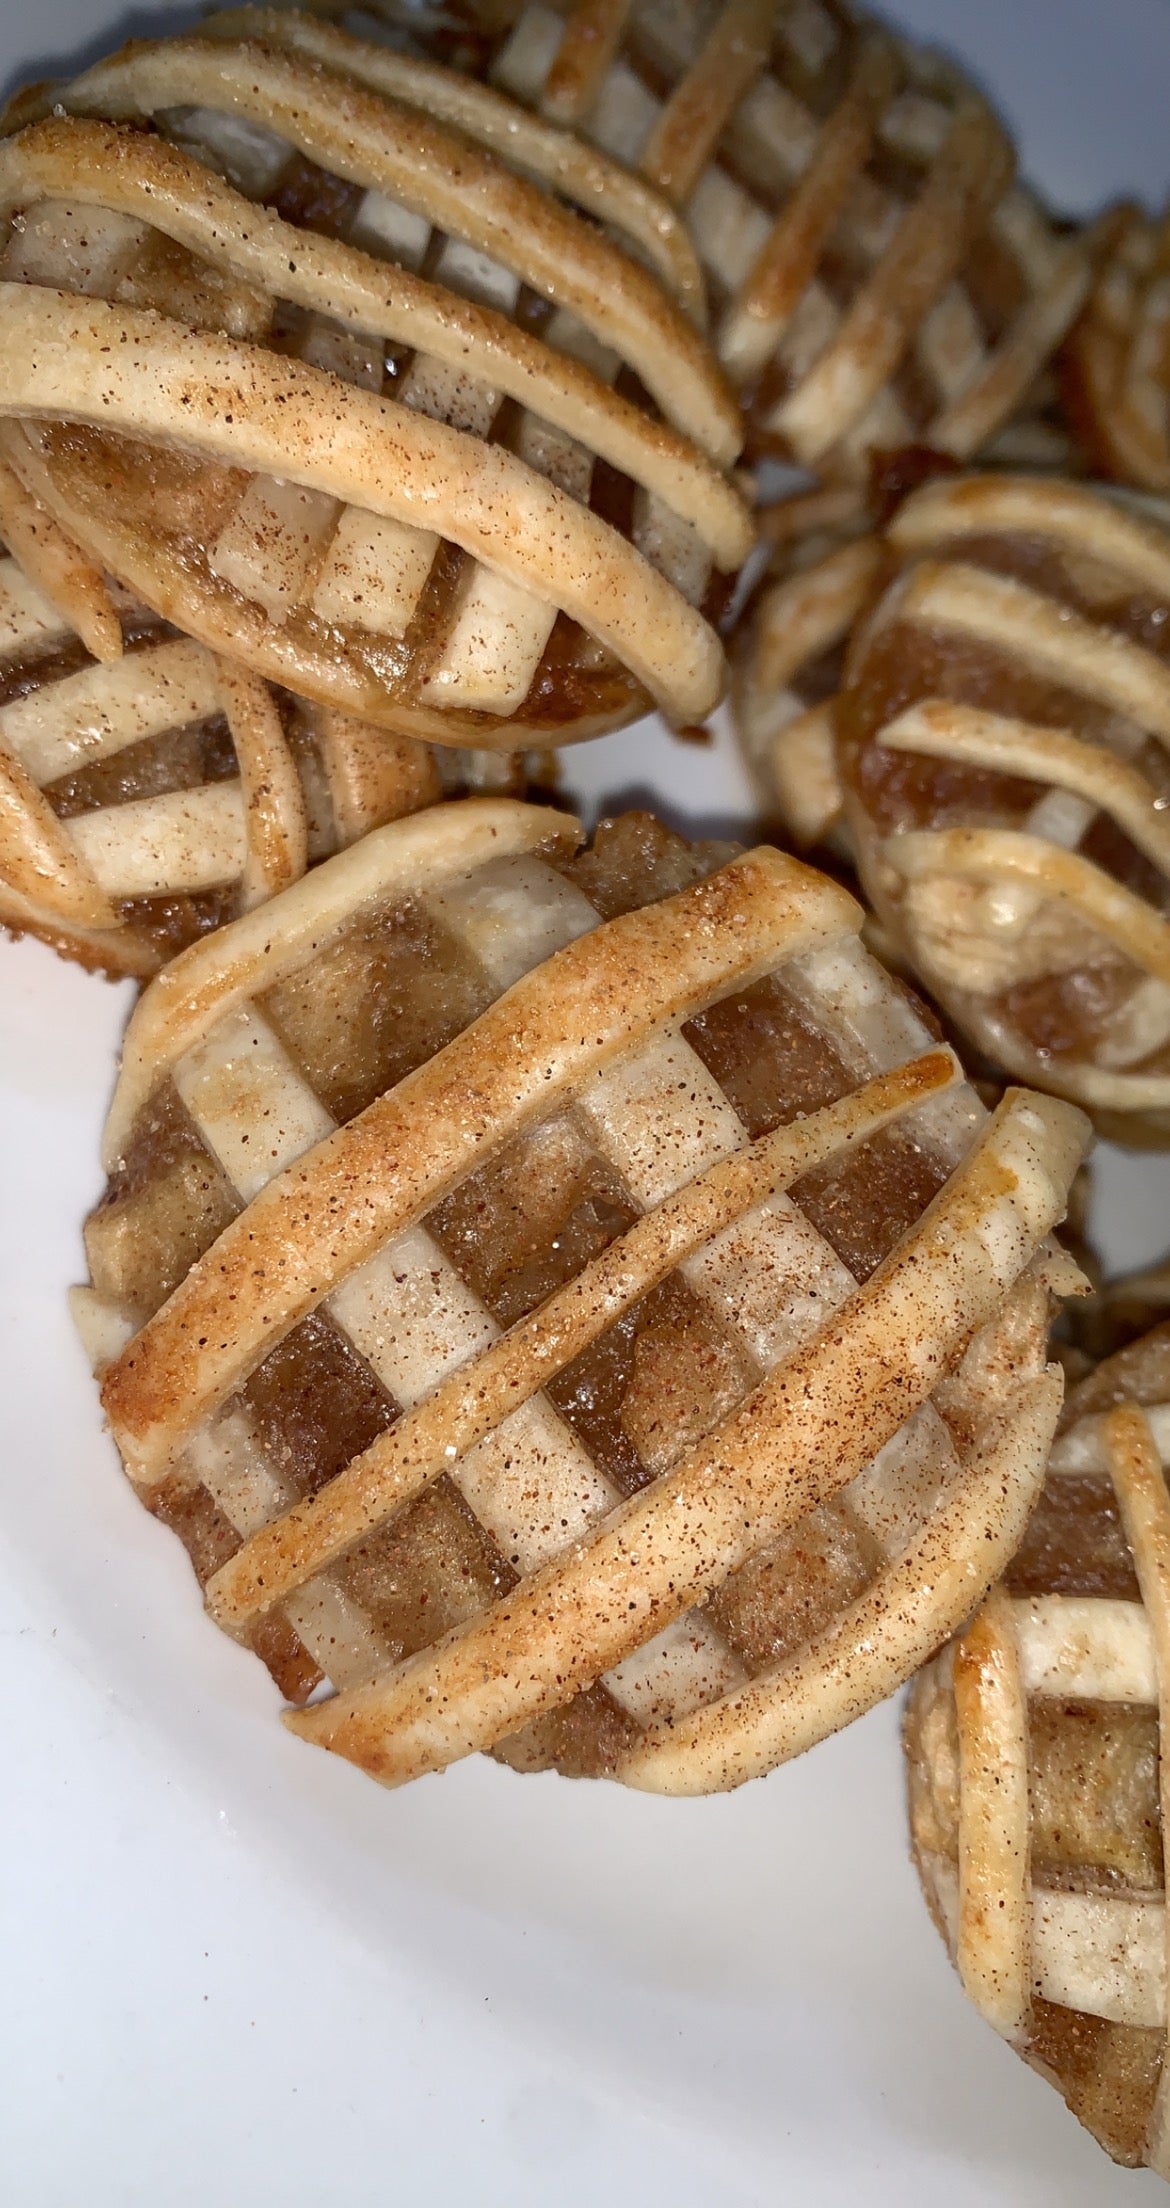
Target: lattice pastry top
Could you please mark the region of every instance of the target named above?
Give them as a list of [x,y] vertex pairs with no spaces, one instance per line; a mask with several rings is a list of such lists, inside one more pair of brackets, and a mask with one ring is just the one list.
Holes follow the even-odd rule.
[[1127,206],[1112,211],[1107,240],[1086,306],[1070,334],[1061,357],[1062,397],[1096,472],[1159,494],[1170,491],[1170,220],[1151,221],[1135,207]]
[[495,84],[635,167],[685,214],[711,295],[716,348],[733,381],[748,393],[750,442],[827,474],[863,472],[868,451],[920,441],[967,458],[982,449],[1019,408],[1085,297],[1094,240],[1062,235],[1032,193],[1013,181],[1014,153],[1001,125],[952,65],[856,16],[837,0],[517,0],[466,0],[461,14],[483,30],[477,59]]
[[[655,273],[566,201],[583,150],[565,134],[567,183],[529,117],[432,67],[413,107],[388,50],[350,42],[343,71],[296,49],[297,18],[272,17],[261,40],[207,35],[133,45],[71,83],[18,98],[0,154],[0,410],[7,463],[93,558],[188,633],[313,699],[423,740],[514,749],[571,740],[620,723],[654,701],[681,723],[703,718],[722,690],[722,648],[707,618],[752,541],[749,513],[726,473],[742,439],[739,411],[689,313]],[[611,175],[619,220],[630,194],[614,165],[589,158],[598,213]],[[468,92],[491,105],[495,134],[466,110]]]
[[1170,688],[1166,638],[1170,588],[1170,533],[1095,491],[1041,478],[938,478],[907,499],[885,534],[903,568],[854,636],[836,717],[849,837],[867,893],[911,965],[973,1041],[1001,1068],[1080,1101],[1123,1140],[1164,1143],[1170,1135]]
[[1087,1137],[1079,1112],[1014,1091],[990,1121],[916,1006],[859,947],[860,911],[838,887],[772,848],[734,856],[686,847],[645,815],[611,823],[585,853],[575,822],[517,803],[473,799],[392,824],[174,962],[146,993],[131,1023],[107,1134],[108,1196],[86,1227],[91,1279],[76,1305],[113,1431],[141,1498],[187,1540],[215,1620],[260,1651],[290,1698],[303,1702],[326,1675],[335,1692],[295,1716],[295,1729],[394,1784],[478,1749],[675,1793],[731,1787],[833,1730],[893,1688],[968,1611],[1015,1546],[1044,1464],[1061,1385],[1043,1361],[1047,1284],[1068,1285],[1070,1267],[1047,1244]]
[[1065,1409],[1041,1500],[1017,1559],[961,1637],[925,1670],[915,1685],[905,1724],[913,1845],[927,1899],[973,2000],[996,2029],[1061,2090],[1073,2111],[1117,2160],[1170,2174],[1165,1835],[1169,1778],[1162,1731],[1170,1688],[1170,1329],[1163,1325],[1101,1366],[1073,1392]]
[[86,564],[0,463],[0,533],[24,558],[0,552],[0,927],[37,934],[83,964],[114,974],[145,977],[186,944],[296,880],[309,865],[375,827],[512,764],[504,755],[443,752],[336,711],[302,703],[163,624]]

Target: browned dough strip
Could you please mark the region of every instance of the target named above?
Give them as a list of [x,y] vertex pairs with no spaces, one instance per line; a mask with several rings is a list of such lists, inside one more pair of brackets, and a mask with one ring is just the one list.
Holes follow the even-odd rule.
[[523,109],[505,95],[451,69],[356,38],[337,25],[306,14],[247,6],[210,16],[198,26],[201,38],[259,38],[267,45],[304,53],[374,89],[406,102],[502,154],[512,164],[542,178],[598,220],[622,230],[639,247],[700,327],[703,323],[705,290],[701,269],[682,220],[650,183],[578,136]]
[[930,1393],[956,1352],[993,1313],[1064,1209],[1064,1192],[1088,1135],[1083,1116],[1066,1104],[1013,1091],[910,1235],[803,1349],[782,1364],[698,1449],[606,1520],[566,1556],[534,1574],[486,1613],[377,1681],[285,1719],[301,1736],[349,1757],[393,1785],[488,1746],[541,1712],[560,1705],[713,1590],[756,1548],[841,1490]]
[[775,0],[730,0],[686,75],[676,87],[655,126],[641,157],[641,170],[674,203],[683,207],[695,188],[739,102],[768,62]]

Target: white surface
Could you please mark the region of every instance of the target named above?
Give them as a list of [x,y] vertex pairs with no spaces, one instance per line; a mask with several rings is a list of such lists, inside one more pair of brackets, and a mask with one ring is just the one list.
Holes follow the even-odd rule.
[[[962,2001],[906,1861],[895,1711],[888,1708],[791,1768],[729,1799],[675,1804],[549,1778],[521,1780],[483,1761],[392,1796],[282,1734],[267,1677],[205,1623],[184,1555],[134,1502],[117,1469],[62,1302],[81,1266],[79,1220],[98,1192],[97,1139],[126,997],[31,946],[0,945],[0,1630],[6,1655],[5,1786],[0,1824],[0,2196],[9,2208],[236,2208],[272,2197],[290,2208],[439,2208],[448,2202],[713,2208],[783,2202],[802,2208],[1062,2207],[1166,2198],[1154,2179],[1121,2175]],[[1036,175],[1073,205],[1127,185],[1161,193],[1170,179],[1170,11],[1163,0],[985,0],[978,10],[918,0],[901,17],[966,49],[1013,111]],[[573,755],[569,781],[587,801],[655,790],[665,810],[709,830],[741,814],[746,793],[725,744],[694,751],[643,729]],[[1170,1243],[1170,1165],[1105,1158],[1100,1213],[1113,1262],[1159,1256]],[[53,0],[30,12],[6,0],[0,12],[0,77],[34,41],[43,67],[93,38],[101,6]]]

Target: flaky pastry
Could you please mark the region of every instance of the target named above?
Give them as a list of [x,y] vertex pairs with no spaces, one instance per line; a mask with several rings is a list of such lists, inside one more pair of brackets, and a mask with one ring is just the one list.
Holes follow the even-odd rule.
[[333,1688],[290,1719],[297,1731],[394,1784],[479,1750],[676,1794],[732,1787],[819,1739],[889,1693],[965,1615],[1013,1550],[1043,1469],[1061,1390],[1044,1357],[1048,1291],[1078,1277],[1046,1238],[1063,1209],[1088,1130],[1074,1108],[1013,1090],[989,1119],[915,1004],[859,946],[860,909],[834,884],[770,847],[738,855],[691,849],[643,815],[611,823],[585,852],[575,822],[516,802],[473,799],[391,824],[179,958],[150,986],[131,1021],[105,1141],[110,1189],[85,1230],[92,1282],[75,1300],[111,1427],[138,1494],[187,1541],[213,1618],[263,1655],[292,1701]]

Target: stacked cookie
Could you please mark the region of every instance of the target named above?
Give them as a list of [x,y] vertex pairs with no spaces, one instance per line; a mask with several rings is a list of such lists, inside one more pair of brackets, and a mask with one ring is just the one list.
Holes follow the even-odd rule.
[[[1157,512],[1082,480],[1095,467],[1162,488],[1114,421],[1114,391],[1155,370],[1159,250],[1127,213],[1073,227],[1018,181],[1008,133],[956,68],[829,0],[598,0],[461,7],[359,37],[339,10],[240,9],[16,95],[0,140],[0,920],[95,967],[149,982],[128,1023],[75,1315],[129,1479],[188,1549],[211,1619],[266,1663],[297,1733],[395,1786],[471,1754],[678,1795],[725,1789],[773,1769],[918,1675],[907,1734],[919,1868],[970,1993],[1121,2157],[1163,2165],[1164,1903],[1153,1758],[1163,1687],[1161,1335],[1083,1380],[1058,1432],[1065,1372],[1048,1354],[1056,1307],[1088,1284],[1058,1239],[1093,1128],[1156,1147],[1170,1135],[1169,536]],[[584,828],[527,789],[535,758],[658,711],[682,733],[708,718],[729,684],[764,823],[755,848],[688,843],[643,813]],[[1080,1374],[1157,1307],[1157,1274],[1062,1320],[1061,1359]],[[794,496],[761,500],[776,457],[806,471]],[[781,845],[824,848],[861,900]],[[1090,1798],[1069,1808],[1078,1756],[1092,1764]]]

